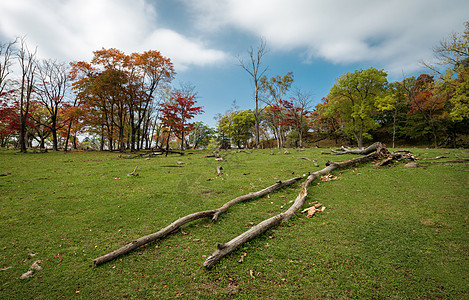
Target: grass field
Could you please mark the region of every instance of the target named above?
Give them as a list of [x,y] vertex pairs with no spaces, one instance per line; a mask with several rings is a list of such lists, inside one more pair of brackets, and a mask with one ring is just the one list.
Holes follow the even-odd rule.
[[[120,158],[118,153],[87,152],[26,154],[0,150],[0,185],[0,299],[104,298],[167,299],[220,298],[252,299],[259,296],[265,299],[436,298],[469,299],[469,164],[433,164],[418,168],[406,168],[400,163],[390,167],[377,168],[370,164],[336,173],[338,180],[315,183],[310,187],[307,202],[320,201],[327,209],[310,219],[299,213],[287,223],[242,246],[209,271],[202,267],[203,262],[216,248],[217,243],[226,242],[259,222],[288,208],[288,202],[297,196],[299,184],[273,193],[266,197],[233,206],[214,223],[209,220],[194,221],[163,240],[151,243],[127,255],[98,267],[93,267],[92,260],[137,238],[155,232],[178,218],[193,212],[216,208],[239,195],[259,190],[276,182],[323,168],[326,161],[341,161],[355,156],[321,155],[321,149],[308,149],[302,152],[291,150],[291,155],[270,155],[270,150],[257,150],[250,153],[230,151],[220,153],[228,161],[218,162],[211,158],[205,158],[206,152],[196,152],[192,155],[128,159]],[[468,150],[426,149],[411,149],[419,159],[444,155],[452,159],[469,157]],[[35,260],[43,260],[32,278],[20,279]],[[216,165],[223,165],[224,176],[216,177]],[[317,160],[319,168],[299,156]],[[127,176],[137,165],[139,176]],[[163,167],[183,161],[183,167]]]

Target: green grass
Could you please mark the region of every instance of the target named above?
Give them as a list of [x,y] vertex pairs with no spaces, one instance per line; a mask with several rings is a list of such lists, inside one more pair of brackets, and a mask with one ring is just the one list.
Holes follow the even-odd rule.
[[[299,184],[274,192],[269,196],[232,207],[214,223],[209,220],[195,221],[163,240],[151,243],[127,255],[98,267],[92,267],[92,260],[144,235],[155,232],[178,218],[193,212],[216,208],[237,196],[269,186],[278,180],[286,179],[323,168],[325,162],[349,159],[355,156],[320,155],[322,149],[309,149],[303,152],[291,151],[292,155],[270,155],[270,149],[246,153],[233,151],[221,152],[228,161],[218,162],[201,152],[186,156],[154,157],[150,159],[121,159],[117,153],[84,152],[31,154],[22,154],[10,151],[0,151],[0,174],[9,174],[0,178],[0,299],[105,298],[165,299],[178,298],[228,298],[251,299],[257,296],[267,299],[312,299],[440,298],[469,299],[469,185],[467,164],[436,164],[423,168],[405,168],[402,163],[389,167],[377,168],[370,164],[336,173],[338,180],[317,183],[310,187],[307,202],[320,201],[328,208],[310,219],[299,213],[285,224],[242,246],[209,271],[201,265],[215,249],[218,242],[227,242],[253,225],[288,208],[288,202],[297,196]],[[469,156],[468,150],[426,149],[411,149],[420,158],[444,155],[452,158]],[[42,260],[42,269],[31,278],[23,280],[18,279],[35,260]],[[186,163],[180,168],[161,167],[178,161]],[[224,176],[216,177],[216,165],[223,165]],[[298,157],[307,157],[318,160],[319,167]],[[139,176],[126,177],[137,165]],[[244,263],[237,262],[244,252]]]

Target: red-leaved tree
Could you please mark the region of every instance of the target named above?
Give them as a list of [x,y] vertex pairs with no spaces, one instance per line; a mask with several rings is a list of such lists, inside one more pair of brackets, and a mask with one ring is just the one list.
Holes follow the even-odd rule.
[[[200,106],[193,106],[197,103],[196,99],[196,95],[185,95],[180,92],[174,92],[168,102],[160,104],[160,108],[162,115],[161,119],[164,125],[169,128],[171,133],[181,140],[181,150],[184,150],[184,146],[185,138],[195,125],[189,121],[193,118],[193,117],[204,112]],[[167,147],[168,149],[168,142]]]

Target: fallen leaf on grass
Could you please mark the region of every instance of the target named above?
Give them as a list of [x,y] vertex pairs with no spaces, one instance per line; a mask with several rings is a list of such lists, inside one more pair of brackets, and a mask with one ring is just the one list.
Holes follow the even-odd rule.
[[249,270],[250,275],[252,278],[256,278],[255,277],[253,274],[253,270]]
[[337,176],[333,176],[332,174],[326,174],[328,175],[321,176],[321,181],[329,181],[336,180],[337,178]]
[[7,270],[13,267],[11,266],[7,267],[0,268],[1,271]]

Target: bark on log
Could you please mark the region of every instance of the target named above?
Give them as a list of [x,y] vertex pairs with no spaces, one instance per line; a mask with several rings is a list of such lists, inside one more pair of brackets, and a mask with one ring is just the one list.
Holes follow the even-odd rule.
[[381,143],[377,142],[364,149],[355,149],[351,150],[342,146],[340,149],[336,150],[330,150],[336,155],[349,154],[353,154],[366,155],[378,150],[378,147],[384,147]]
[[286,211],[261,222],[245,232],[226,243],[222,244],[218,244],[217,249],[206,260],[203,265],[209,269],[215,265],[220,259],[234,251],[238,247],[264,233],[270,229],[278,225],[283,221],[288,221],[303,206],[308,194],[307,190],[309,186],[314,180],[335,170],[348,167],[352,165],[368,162],[373,160],[379,157],[380,148],[376,147],[375,152],[366,156],[342,162],[331,162],[323,169],[315,172],[309,175],[306,180],[302,183],[300,192],[292,206]]
[[185,224],[202,218],[211,218],[216,221],[219,215],[227,210],[233,205],[238,203],[263,196],[275,190],[292,184],[303,178],[301,177],[296,177],[283,181],[279,181],[272,185],[262,190],[244,195],[231,200],[218,209],[198,212],[185,216],[175,221],[166,227],[157,232],[140,238],[116,250],[97,258],[93,261],[95,266],[98,266],[130,252],[150,242],[160,239],[177,230]]

